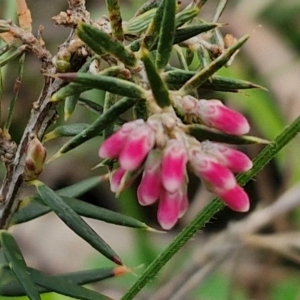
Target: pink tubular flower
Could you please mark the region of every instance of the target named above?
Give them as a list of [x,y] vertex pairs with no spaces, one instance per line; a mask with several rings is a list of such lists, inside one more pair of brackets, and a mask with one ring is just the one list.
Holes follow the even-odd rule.
[[229,134],[240,135],[245,134],[249,131],[250,127],[248,122],[246,118],[240,113],[236,111],[230,109],[224,105],[221,101],[217,100],[208,100],[200,99],[198,103],[196,115],[200,117],[204,124],[215,128]]
[[139,126],[142,122],[143,124],[143,120],[135,120],[137,121],[128,122],[123,125],[122,126],[119,130],[106,139],[102,144],[98,152],[99,156],[103,158],[118,158],[118,157],[122,150],[126,142],[128,137],[133,129],[137,126]]
[[126,170],[131,171],[136,170],[142,163],[150,151],[153,147],[155,142],[155,138],[154,133],[147,123],[143,122],[142,124],[132,130],[130,135],[129,135],[123,148],[119,156],[119,160],[120,166]]
[[217,158],[220,163],[225,167],[229,169],[233,172],[243,172],[247,171],[252,168],[252,162],[248,157],[248,156],[241,152],[237,150],[220,143],[215,143],[207,141],[201,143],[204,151],[213,156]]
[[184,180],[187,159],[187,155],[186,150],[184,144],[180,141],[174,139],[170,139],[167,144],[163,154],[162,163],[161,180],[164,187],[168,192],[173,193],[179,189],[182,185]]
[[178,191],[174,193],[170,193],[162,188],[160,198],[157,215],[157,219],[159,223],[163,229],[168,230],[172,228],[176,223],[180,215],[180,207],[182,200],[182,195],[181,191]]
[[155,149],[150,152],[146,161],[142,178],[139,186],[137,192],[138,200],[141,205],[150,205],[154,203],[160,197],[161,183],[160,169],[161,161],[161,154],[159,150]]
[[230,170],[203,153],[197,153],[190,161],[195,174],[206,182],[211,186],[216,186],[214,187],[225,189],[229,189],[235,186],[236,182],[235,178],[233,174]]
[[213,192],[222,199],[227,206],[231,209],[238,212],[246,212],[250,209],[250,204],[248,196],[244,189],[237,184],[232,188],[230,189],[224,189],[212,188],[212,192]]

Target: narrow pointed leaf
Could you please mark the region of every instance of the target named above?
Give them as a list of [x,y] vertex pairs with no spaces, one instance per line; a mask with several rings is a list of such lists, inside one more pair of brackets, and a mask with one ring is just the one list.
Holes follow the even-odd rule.
[[[201,89],[206,89],[218,91],[232,92],[236,92],[242,89],[250,89],[257,88],[265,90],[265,88],[261,86],[248,81],[221,76],[217,75],[213,75],[201,85]],[[177,69],[175,70],[168,71],[162,74],[162,78],[164,79],[167,84],[176,86],[180,87],[198,73],[194,71],[183,70]]]
[[156,8],[151,8],[153,9],[148,10],[142,14],[136,16],[128,21],[123,28],[125,33],[128,34],[139,34],[146,30],[148,26],[153,19],[154,16],[156,12]]
[[[53,96],[54,101],[64,100],[65,98],[69,96],[76,95],[79,97],[81,93],[87,90],[94,88],[93,84],[92,86],[91,86],[86,83],[86,84],[82,83],[70,82],[70,83],[58,90]],[[109,76],[114,77],[119,75],[123,69],[122,67],[118,66],[112,66],[110,67],[105,69],[101,71],[95,75],[93,76]],[[83,71],[79,73],[85,73]]]
[[147,75],[151,89],[157,104],[161,107],[167,107],[171,105],[171,101],[169,95],[168,90],[166,86],[157,71],[154,64],[149,56],[149,52],[145,49],[143,49],[142,54],[142,60],[144,64]]
[[175,17],[176,9],[175,0],[162,0],[163,10],[163,15],[160,32],[158,40],[157,52],[156,57],[156,67],[160,70],[162,69],[168,64],[172,49],[174,39],[175,27]]
[[90,139],[100,134],[103,130],[123,113],[133,106],[139,99],[138,98],[134,99],[125,97],[120,100],[109,109],[105,113],[100,116],[86,129],[79,134],[69,140],[50,160],[50,161],[75,148]]
[[176,14],[175,21],[175,27],[177,28],[188,22],[192,21],[198,14],[199,12],[199,8],[197,7],[190,7],[183,10]]
[[237,43],[233,45],[233,46],[229,48],[221,55],[213,61],[212,61],[210,65],[203,69],[184,84],[184,86],[178,91],[182,94],[188,94],[200,86],[211,76],[218,70],[226,64],[235,53],[248,39],[250,35],[246,35],[237,41]]
[[78,197],[82,195],[88,191],[98,186],[104,180],[103,176],[95,176],[77,182],[69,186],[60,189],[56,191],[60,196],[64,196],[72,198]]
[[[112,211],[86,202],[78,199],[62,196],[63,201],[80,216],[87,217],[93,219],[102,221],[113,224],[122,226],[135,228],[140,229],[151,230],[145,223],[117,212]],[[10,226],[26,222],[41,216],[48,213],[52,211],[50,207],[44,204],[42,198],[32,196],[27,198],[31,200],[26,199],[23,205],[21,201],[21,206],[19,210],[15,213],[13,217]]]
[[51,276],[47,274],[35,269],[31,269],[30,272],[31,278],[39,285],[48,290],[53,291],[66,296],[73,297],[77,299],[88,300],[112,300],[112,299],[104,295],[94,291],[69,282],[68,279],[62,277],[58,278],[54,276]]
[[83,123],[76,123],[74,124],[68,124],[56,127],[53,131],[50,132],[45,135],[43,141],[46,142],[55,138],[60,137],[70,137],[74,136],[78,134],[87,128],[88,128],[89,124]]
[[0,61],[0,67],[1,67],[5,66],[8,62],[16,58],[22,54],[26,48],[26,46],[24,47],[25,46],[20,46],[20,47],[14,50],[11,50],[9,54],[8,52],[7,55],[1,60]]
[[39,293],[35,284],[30,276],[28,268],[21,252],[16,242],[12,236],[6,231],[1,231],[0,236],[0,240],[3,251],[6,258],[9,263],[10,268],[17,278],[30,300],[41,300]]
[[204,32],[206,32],[220,26],[220,24],[214,23],[203,23],[195,25],[194,25],[183,28],[177,29],[175,33],[174,42],[174,44],[176,44],[184,42],[184,41],[200,34]]
[[118,264],[123,264],[118,256],[104,240],[81,218],[79,216],[70,206],[66,204],[62,197],[40,181],[36,180],[32,182],[36,187],[38,193],[43,200],[57,215],[64,223],[78,235],[84,239],[88,243],[98,251],[104,255],[104,256]]
[[74,111],[78,101],[79,96],[77,95],[72,95],[67,97],[66,97],[65,101],[64,110],[64,119],[65,121],[69,119],[69,118],[72,114]]
[[[206,32],[215,28],[221,26],[221,24],[213,23],[200,23],[202,24],[193,25],[188,27],[182,28],[176,30],[174,38],[173,45],[181,43],[191,38],[204,32]],[[152,44],[152,40],[156,40],[154,39],[156,38],[149,34],[143,38],[146,49],[155,50],[157,49],[157,44],[158,43]],[[140,45],[142,42],[141,38],[132,42],[129,46],[129,48],[133,51],[137,51],[140,49]]]
[[75,211],[80,215],[86,217],[99,220],[104,221],[108,223],[129,227],[141,229],[150,229],[146,224],[135,219],[113,211],[87,203],[81,200],[75,199],[73,198],[63,197],[63,200]]
[[[62,274],[56,275],[51,277],[58,280],[63,279],[64,281],[67,280],[69,284],[80,286],[83,285],[97,282],[113,277],[117,276],[122,275],[129,272],[130,270],[123,266],[120,266],[112,268],[100,268],[82,271]],[[0,268],[0,276],[1,280],[0,285],[0,295],[14,297],[21,296],[25,296],[24,290],[16,278],[10,270],[4,268]],[[51,290],[47,288],[41,286],[37,286],[39,293],[51,292]],[[32,268],[28,268],[31,275],[34,271],[36,273],[32,276],[34,281],[34,275],[39,275],[40,271]]]
[[246,144],[267,144],[271,143],[267,140],[263,139],[257,137],[244,135],[245,136],[240,136],[225,134],[222,132],[215,129],[213,129],[203,125],[194,124],[192,125],[187,125],[187,132],[198,140],[200,141],[209,140],[213,141],[226,143],[231,144],[241,144],[239,145]]
[[[125,65],[129,67],[137,67],[137,60],[133,52],[124,47],[122,43],[118,41],[112,39],[108,34],[93,26],[86,23],[80,23],[77,27],[77,33],[80,38],[94,51],[98,54],[100,54],[96,52],[99,46],[103,49],[108,53],[109,53],[115,57]],[[94,42],[90,44],[90,40],[93,40]],[[95,44],[99,44],[96,47]]]
[[30,196],[21,201],[19,209],[15,212],[11,220],[10,225],[11,226],[18,224],[24,223],[44,215],[52,211],[50,207],[45,205],[44,205],[42,200],[38,201],[37,197]]
[[[133,98],[144,98],[145,94],[145,90],[133,83],[125,80],[113,77],[107,76],[102,76],[90,74],[82,73],[60,73],[53,76],[64,80],[74,82],[85,86],[85,90],[93,88],[102,90],[113,93],[118,95],[125,96]],[[65,97],[71,95],[68,93],[64,93],[64,95],[60,95],[62,94],[58,92],[52,96],[51,101],[57,101],[65,98]]]

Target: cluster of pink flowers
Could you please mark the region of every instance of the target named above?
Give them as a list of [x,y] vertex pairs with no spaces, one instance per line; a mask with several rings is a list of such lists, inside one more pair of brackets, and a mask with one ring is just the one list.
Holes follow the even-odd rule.
[[[166,112],[162,112],[151,115],[147,121],[140,119],[125,123],[119,130],[104,141],[99,150],[99,156],[103,158],[117,159],[119,167],[111,173],[111,191],[118,193],[128,185],[128,178],[132,177],[132,174],[142,172],[142,178],[137,191],[138,200],[141,205],[150,205],[159,200],[157,218],[162,228],[171,229],[188,208],[187,186],[188,182],[187,165],[203,181],[209,190],[217,195],[233,210],[243,212],[249,210],[249,200],[247,194],[237,183],[233,173],[247,171],[252,167],[252,162],[247,156],[239,151],[222,144],[208,141],[200,142],[186,133],[186,127],[171,109]],[[245,117],[241,114],[224,106],[220,100],[198,100],[191,96],[174,97],[174,106],[184,112],[186,116],[198,119],[202,124],[222,131],[226,133],[240,135],[249,132],[249,125]]]

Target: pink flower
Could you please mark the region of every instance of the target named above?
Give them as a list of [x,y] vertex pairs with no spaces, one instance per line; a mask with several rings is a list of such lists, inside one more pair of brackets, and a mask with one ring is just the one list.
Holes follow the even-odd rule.
[[134,128],[142,124],[144,120],[136,120],[134,121],[125,123],[120,129],[105,140],[102,144],[98,152],[99,156],[103,158],[118,158],[118,157],[126,143],[128,137]]
[[198,103],[196,114],[202,120],[205,125],[210,126],[229,134],[240,135],[248,133],[250,128],[249,124],[246,118],[240,113],[236,111],[230,109],[224,105],[221,101],[217,100],[208,100],[200,99]]
[[168,142],[164,150],[162,161],[162,167],[161,178],[162,184],[166,190],[173,194],[176,191],[182,186],[184,179],[187,159],[187,155],[186,150],[184,144],[180,141],[171,138]]
[[147,156],[149,152],[154,146],[155,142],[155,138],[154,133],[147,123],[144,122],[132,130],[125,143],[124,147],[121,151],[119,157],[119,162],[121,167],[128,171],[132,171],[138,168],[142,163]]
[[157,219],[159,223],[163,229],[168,230],[172,228],[176,223],[178,219],[179,218],[182,199],[182,195],[181,191],[177,191],[174,193],[170,193],[162,188],[160,198],[157,215]]
[[202,145],[203,150],[210,155],[211,155],[217,158],[220,163],[225,167],[229,169],[233,172],[243,172],[247,171],[252,168],[252,162],[248,157],[248,156],[241,152],[237,150],[220,143],[215,143],[207,141],[201,143]]
[[228,189],[233,187],[237,184],[234,176],[232,172],[221,164],[215,160],[201,152],[199,152],[190,159],[191,164],[195,174],[211,186],[214,186],[219,188]]
[[213,193],[214,193],[221,198],[228,207],[233,210],[239,212],[246,212],[250,209],[250,204],[248,196],[244,189],[237,184],[232,188],[230,189],[223,189],[215,188],[215,187],[211,189]]
[[143,175],[137,191],[138,200],[141,205],[150,205],[157,201],[160,195],[161,187],[161,176],[160,172],[161,162],[161,151],[156,149],[150,152],[147,159],[145,163]]

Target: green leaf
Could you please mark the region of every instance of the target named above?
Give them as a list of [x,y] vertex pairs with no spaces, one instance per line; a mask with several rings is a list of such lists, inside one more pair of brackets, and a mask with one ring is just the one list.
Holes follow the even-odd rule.
[[57,215],[64,223],[78,235],[84,239],[88,243],[98,251],[104,255],[104,256],[118,264],[122,265],[121,259],[118,256],[104,240],[79,216],[59,195],[47,186],[38,180],[35,180],[31,182],[36,188],[39,195],[43,200]]
[[[265,88],[261,86],[248,81],[238,79],[234,79],[227,77],[217,75],[213,75],[201,85],[200,89],[206,89],[218,91],[231,92],[236,92],[242,89],[252,89],[256,88],[265,90]],[[168,85],[180,87],[193,77],[197,75],[197,72],[193,71],[184,70],[175,69],[162,73],[162,77]]]
[[197,7],[188,7],[176,14],[175,21],[175,27],[177,28],[183,25],[188,22],[190,22],[197,16],[199,12],[199,8]]
[[[79,97],[80,94],[85,91],[94,88],[94,86],[91,86],[86,83],[87,84],[81,83],[72,82],[61,88],[53,95],[54,101],[64,100],[65,98],[69,96],[76,95]],[[95,75],[93,76],[109,76],[114,77],[119,75],[123,69],[122,67],[118,66],[112,66],[110,67],[105,69],[99,72]],[[76,73],[70,73],[75,76]]]
[[145,49],[146,48],[142,49],[142,60],[144,64],[147,75],[152,92],[156,102],[161,108],[167,107],[171,105],[171,101],[170,99],[168,90],[166,86],[158,73],[156,68],[155,68],[154,64],[149,56],[149,52]]
[[227,134],[224,133],[215,129],[207,127],[207,126],[196,124],[192,124],[194,125],[188,125],[186,126],[188,134],[195,137],[197,140],[202,141],[209,140],[217,142],[240,145],[247,144],[268,144],[271,142],[264,139],[258,138],[258,137],[243,135],[245,136],[239,136]]
[[[63,283],[67,282],[72,285],[77,287],[83,285],[97,282],[129,272],[127,268],[123,266],[120,266],[112,268],[100,268],[89,270],[68,273],[51,276],[51,278],[54,278],[55,282],[59,281]],[[26,295],[24,290],[16,278],[10,270],[6,268],[0,268],[0,276],[1,280],[0,285],[0,295],[13,297],[22,296]],[[37,276],[45,276],[42,272],[33,268],[28,268],[32,279],[38,284],[41,280],[36,281],[35,278]],[[54,289],[51,289],[38,285],[38,289],[39,293],[51,292]],[[90,295],[89,290],[85,289],[81,289],[80,293],[88,291],[87,293]],[[102,295],[99,295],[98,293],[97,298]],[[49,279],[49,275],[46,275],[47,276]]]
[[0,240],[3,250],[5,257],[9,263],[9,267],[16,276],[21,285],[28,296],[30,300],[41,300],[39,293],[36,286],[31,277],[25,261],[21,252],[17,244],[12,236],[8,232],[4,230],[0,232]]
[[103,130],[123,113],[133,106],[139,99],[128,98],[126,97],[120,100],[109,109],[105,113],[100,116],[86,129],[72,138],[64,145],[60,149],[48,162],[75,148],[90,139],[100,134]]
[[73,124],[68,124],[56,127],[55,129],[45,135],[43,141],[46,142],[55,138],[60,137],[70,137],[74,136],[78,134],[84,130],[89,127],[89,124],[83,123],[77,123]]
[[33,280],[39,285],[46,289],[71,297],[78,299],[87,300],[96,300],[94,299],[105,300],[112,299],[104,295],[89,289],[70,283],[66,278],[51,276],[40,271],[35,269],[31,269],[30,274]]
[[[145,98],[145,93],[144,89],[133,83],[126,80],[121,79],[109,76],[101,75],[97,75],[82,73],[59,73],[52,76],[59,78],[66,81],[71,81],[79,84],[84,86],[84,90],[94,88],[102,90],[119,95],[134,98]],[[57,101],[61,100],[70,95],[73,91],[68,91],[68,93],[65,89],[63,94],[59,91],[52,96],[51,101]]]
[[172,49],[174,39],[175,27],[175,17],[176,9],[175,0],[162,0],[163,10],[163,16],[161,24],[160,31],[158,39],[158,43],[156,57],[155,65],[159,70],[163,69],[168,64]]
[[[122,226],[135,228],[140,229],[151,230],[146,224],[135,219],[127,216],[86,202],[78,199],[62,196],[61,197],[64,202],[74,211],[81,216],[102,221],[113,224]],[[51,212],[51,208],[44,203],[42,198],[31,196],[21,201],[21,205],[19,210],[15,213],[13,217],[10,225],[20,224],[31,220]],[[25,204],[22,203],[24,200]]]
[[190,79],[185,83],[179,91],[179,93],[183,95],[191,93],[194,90],[200,86],[211,76],[218,70],[224,66],[241,46],[248,40],[249,36],[248,34],[237,41],[234,45],[229,48],[221,55],[213,61],[206,67],[196,74]]
[[[80,39],[81,39],[94,51],[101,56],[103,54],[103,50],[108,53],[115,57],[126,66],[134,68],[137,67],[137,60],[133,52],[124,47],[122,43],[116,40],[113,40],[111,36],[97,28],[89,24],[85,23],[79,23],[76,31]],[[100,49],[100,51],[97,50]]]
[[139,34],[146,30],[146,29],[152,20],[156,12],[156,8],[152,8],[141,14],[134,17],[127,22],[123,28],[123,29],[125,33],[130,35]]
[[198,35],[204,32],[206,32],[220,26],[220,24],[214,23],[203,23],[195,25],[194,25],[183,28],[182,28],[176,30],[174,40],[174,44],[177,44],[185,41],[186,40]]
[[82,195],[93,188],[98,186],[102,182],[103,178],[102,176],[95,176],[77,182],[72,185],[62,188],[56,191],[60,196],[62,196],[74,198],[78,197]]

